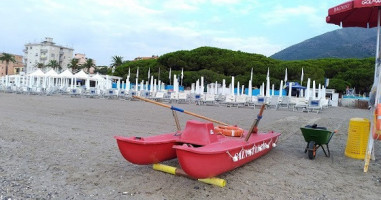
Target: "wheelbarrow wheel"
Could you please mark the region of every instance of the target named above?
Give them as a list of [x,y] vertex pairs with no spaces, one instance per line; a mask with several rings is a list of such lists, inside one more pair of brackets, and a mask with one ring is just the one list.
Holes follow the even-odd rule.
[[316,155],[316,151],[315,146],[316,146],[314,141],[310,141],[308,145],[308,155],[309,159],[313,160],[314,159]]

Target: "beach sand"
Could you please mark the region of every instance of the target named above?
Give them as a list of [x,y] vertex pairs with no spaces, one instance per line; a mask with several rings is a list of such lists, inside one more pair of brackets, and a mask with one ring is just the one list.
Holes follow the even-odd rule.
[[[329,108],[318,114],[287,111],[266,110],[259,126],[260,131],[274,130],[282,133],[277,147],[264,156],[239,168],[219,176],[227,181],[227,185],[223,188],[153,170],[151,165],[141,166],[128,163],[121,155],[113,136],[146,136],[175,131],[176,127],[170,110],[159,106],[143,102],[118,100],[75,98],[64,96],[37,96],[0,93],[0,199],[89,199],[381,199],[381,160],[372,161],[367,174],[363,172],[363,160],[352,159],[344,156],[348,131],[349,120],[354,117],[369,118],[370,110],[343,108]],[[183,104],[177,106],[192,112],[248,129],[258,113],[258,109],[187,105]],[[330,130],[338,130],[330,142],[331,158],[326,157],[320,148],[315,160],[309,160],[304,151],[306,144],[299,128],[314,123],[326,127]],[[186,120],[196,118],[183,114],[179,114],[180,123],[184,128]],[[380,142],[376,142],[376,159],[381,157]],[[163,163],[174,166],[179,166],[176,159]]]

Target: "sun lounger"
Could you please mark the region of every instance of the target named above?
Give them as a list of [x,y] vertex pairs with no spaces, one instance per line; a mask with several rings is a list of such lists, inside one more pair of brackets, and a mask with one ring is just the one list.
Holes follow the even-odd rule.
[[90,88],[90,89],[86,91],[85,96],[86,97],[93,98],[98,97],[98,96],[96,88]]
[[177,102],[178,100],[178,93],[176,93],[174,92],[170,94],[170,103]]
[[254,108],[259,107],[259,108],[264,104],[266,103],[266,99],[267,98],[258,96],[257,99],[257,101],[255,103]]
[[177,103],[188,103],[189,101],[188,102],[188,97],[187,93],[183,92],[181,92],[178,94],[178,98]]
[[282,97],[281,98],[280,103],[278,105],[278,109],[286,108],[290,110],[290,109],[294,109],[295,103],[296,102],[292,102],[290,97],[286,96]]
[[269,98],[271,99],[270,100],[269,102],[266,106],[267,110],[269,108],[273,108],[277,110],[279,105],[279,97],[277,96],[273,96]]
[[118,98],[121,99],[126,99],[126,95],[127,95],[125,90],[119,90],[117,94]]
[[236,101],[234,102],[234,106],[238,107],[236,108],[240,107],[244,107],[246,104],[246,97],[248,96],[244,95],[241,95],[236,97]]
[[158,91],[160,92],[156,92],[154,95],[154,97],[152,97],[153,100],[158,101],[163,101],[164,97],[164,94],[166,93],[162,92]]
[[320,100],[309,100],[308,103],[307,108],[307,112],[317,111],[315,112],[319,113],[322,109],[322,107],[320,101]]
[[206,94],[205,97],[204,101],[203,99],[202,102],[203,104],[208,105],[217,105],[216,102],[215,95],[213,94]]
[[74,89],[71,89],[69,94],[70,94],[71,97],[80,97],[81,95],[81,89],[77,88],[72,88]]
[[230,94],[226,96],[225,101],[220,104],[225,105],[228,107],[232,105],[233,105],[233,104],[235,101],[235,95]]
[[106,90],[103,96],[106,98],[111,98],[109,99],[113,98],[116,98],[117,96],[118,95],[116,90],[114,89],[110,89]]
[[307,101],[303,98],[295,98],[295,106],[293,107],[293,111],[307,111],[308,101]]

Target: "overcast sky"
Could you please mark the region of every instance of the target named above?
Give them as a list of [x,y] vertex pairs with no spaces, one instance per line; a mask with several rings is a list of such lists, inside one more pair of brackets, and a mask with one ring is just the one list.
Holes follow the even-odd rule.
[[189,50],[202,46],[210,46],[261,54],[269,56],[289,46],[340,27],[330,24],[326,24],[325,19],[329,8],[344,2],[344,0],[200,0],[0,0],[0,17],[1,21],[0,38],[0,52],[23,55],[24,44],[30,42],[40,42],[46,37],[52,37],[57,44],[74,48],[74,53],[85,53],[87,57],[95,59],[98,65],[110,65],[112,56],[121,56],[126,60],[131,60],[139,56],[161,55],[178,50]]

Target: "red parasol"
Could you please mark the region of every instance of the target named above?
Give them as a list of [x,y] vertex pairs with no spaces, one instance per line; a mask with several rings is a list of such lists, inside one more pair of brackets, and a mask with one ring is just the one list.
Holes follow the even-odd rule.
[[[380,28],[381,6],[381,0],[352,0],[331,8],[328,11],[328,15],[326,18],[326,22],[338,25],[344,27],[361,27],[368,28],[377,27],[376,61],[374,77],[374,81],[370,97],[371,99],[370,103],[373,109],[380,103],[381,87],[381,79],[379,78],[380,70],[380,57],[379,53],[380,45]],[[371,156],[371,152],[373,149],[374,138],[376,130],[375,131],[373,127],[374,123],[371,119],[371,128],[367,151],[366,152],[365,161],[364,172],[367,172],[370,158]],[[377,134],[376,139],[381,138]],[[377,116],[377,120],[379,117],[381,121],[381,116]],[[372,102],[372,97],[374,97],[374,102]]]
[[377,27],[378,11],[381,4],[381,0],[352,0],[331,8],[328,11],[328,15],[326,18],[326,22],[338,25],[344,27],[361,27],[368,28]]

